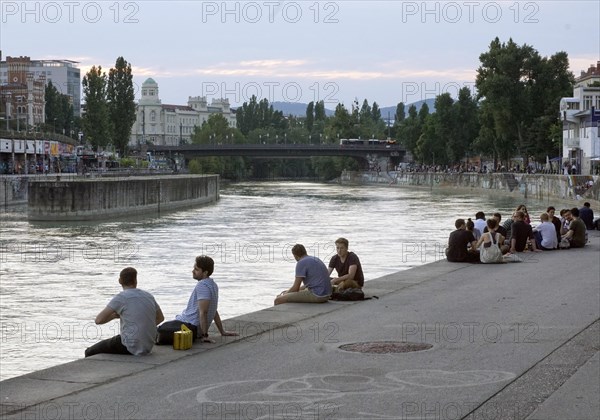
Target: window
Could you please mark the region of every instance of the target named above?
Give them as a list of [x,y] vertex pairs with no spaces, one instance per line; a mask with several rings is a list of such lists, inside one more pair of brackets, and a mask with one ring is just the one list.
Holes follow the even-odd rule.
[[157,121],[156,120],[156,113],[155,111],[151,111],[150,116],[150,120],[153,122]]

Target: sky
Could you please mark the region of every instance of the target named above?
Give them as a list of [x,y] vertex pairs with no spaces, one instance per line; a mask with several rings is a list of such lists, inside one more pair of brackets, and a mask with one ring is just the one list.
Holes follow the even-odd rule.
[[28,56],[34,59],[66,59],[78,62],[83,76],[94,64],[108,70],[121,55],[132,65],[137,99],[142,82],[151,77],[158,83],[162,104],[186,104],[189,96],[204,96],[209,100],[227,97],[232,106],[240,105],[254,95],[261,99],[304,103],[321,100],[332,110],[338,102],[351,107],[353,100],[375,102],[381,107],[414,102],[449,92],[454,98],[461,87],[466,86],[473,90],[480,54],[486,52],[495,36],[505,43],[511,38],[519,45],[528,44],[547,57],[561,51],[568,52],[571,70],[576,76],[600,59],[600,4],[597,0],[583,1],[299,1],[79,1],[75,0],[30,2],[0,0],[0,47],[3,56]]

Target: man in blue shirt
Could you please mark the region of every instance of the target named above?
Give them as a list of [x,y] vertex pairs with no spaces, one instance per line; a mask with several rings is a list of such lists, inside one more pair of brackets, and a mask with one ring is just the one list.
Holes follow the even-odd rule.
[[328,270],[324,263],[318,258],[308,255],[304,246],[300,244],[296,244],[292,249],[292,253],[296,261],[295,280],[292,286],[286,291],[276,297],[274,304],[277,305],[290,302],[303,303],[321,303],[326,302],[330,299],[331,291],[331,284]]

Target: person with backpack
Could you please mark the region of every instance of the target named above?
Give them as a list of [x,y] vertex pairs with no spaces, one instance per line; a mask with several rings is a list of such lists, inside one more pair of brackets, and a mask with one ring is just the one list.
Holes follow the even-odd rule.
[[480,261],[483,263],[503,263],[503,256],[500,245],[504,243],[504,237],[496,231],[498,224],[497,220],[495,218],[491,218],[486,221],[488,232],[484,232],[476,244],[476,248],[479,248]]

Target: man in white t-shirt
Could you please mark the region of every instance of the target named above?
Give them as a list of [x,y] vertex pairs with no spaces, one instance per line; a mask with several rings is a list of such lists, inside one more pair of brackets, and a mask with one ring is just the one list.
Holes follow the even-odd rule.
[[120,334],[108,339],[101,341],[86,349],[85,358],[100,353],[143,355],[150,353],[154,344],[157,330],[156,326],[165,319],[160,307],[150,293],[137,288],[137,271],[132,267],[127,267],[120,272],[119,282],[122,286],[123,290],[112,299],[108,304],[97,316],[95,320],[95,324],[104,324],[116,318],[120,318]]
[[550,221],[550,217],[548,213],[542,213],[540,217],[541,224],[536,227],[534,231],[534,235],[536,242],[537,248],[544,250],[555,250],[558,246],[558,241],[554,224]]
[[213,321],[222,336],[237,336],[237,332],[225,331],[222,324],[220,316],[217,309],[218,305],[218,286],[211,277],[214,269],[214,260],[207,256],[203,255],[196,258],[194,267],[192,273],[194,279],[198,281],[189,299],[186,307],[181,314],[177,315],[175,320],[166,322],[158,327],[159,332],[157,344],[172,344],[173,340],[173,333],[181,328],[182,324],[186,325],[193,333],[194,340],[199,335],[203,342],[215,342],[209,338],[208,331]]

